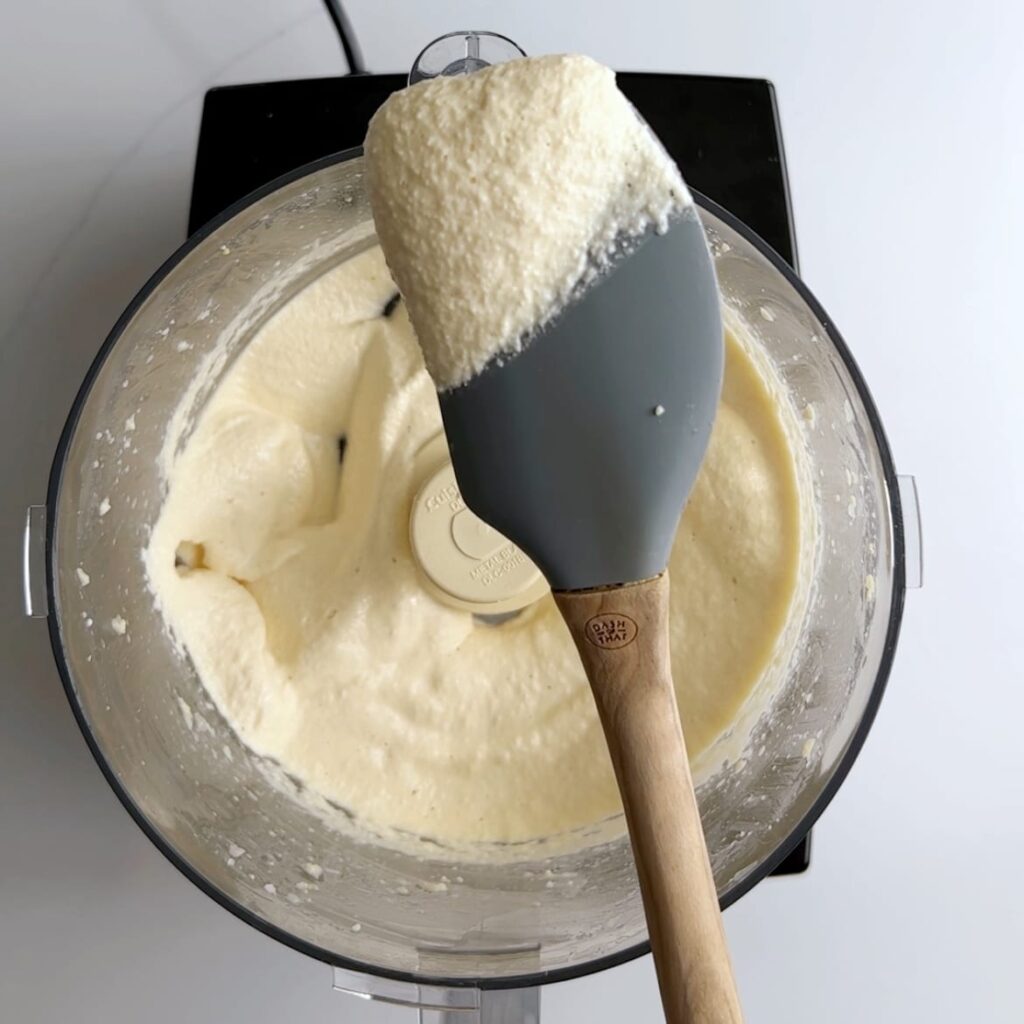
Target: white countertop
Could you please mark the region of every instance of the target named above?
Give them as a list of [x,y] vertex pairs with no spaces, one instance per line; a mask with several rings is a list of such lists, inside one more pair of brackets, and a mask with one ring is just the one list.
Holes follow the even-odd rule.
[[[926,589],[909,594],[899,653],[877,724],[851,776],[818,826],[809,874],[765,882],[725,914],[743,998],[751,1024],[1018,1021],[1024,902],[1016,872],[1024,853],[1024,743],[1024,628],[1020,623],[1024,509],[1024,354],[1020,339],[1024,222],[1024,64],[1019,55],[1024,9],[1001,0],[823,4],[805,0],[719,0],[713,4],[527,0],[512,4],[351,0],[347,6],[371,70],[404,69],[425,40],[466,25],[503,31],[532,52],[571,48],[622,68],[766,76],[775,82],[781,109],[804,276],[840,326],[874,392],[901,471],[918,475],[925,525]],[[3,468],[0,510],[8,570],[0,589],[3,661],[0,700],[0,1016],[13,1022],[137,1022],[412,1022],[416,1014],[357,1002],[331,991],[329,969],[276,944],[222,911],[176,872],[137,830],[101,777],[72,720],[51,658],[44,623],[21,619],[20,542],[25,505],[43,500],[50,458],[73,394],[107,330],[144,279],[183,239],[202,97],[212,84],[337,74],[345,68],[320,0],[42,0],[5,6],[0,18],[0,303]],[[653,969],[648,959],[544,991],[544,1020],[567,1023],[659,1020]]]

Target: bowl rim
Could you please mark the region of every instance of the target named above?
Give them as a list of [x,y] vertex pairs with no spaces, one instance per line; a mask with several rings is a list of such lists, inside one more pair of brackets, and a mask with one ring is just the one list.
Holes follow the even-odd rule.
[[[109,786],[143,833],[180,872],[210,898],[250,926],[290,948],[329,965],[362,974],[423,986],[492,990],[532,987],[580,978],[630,961],[651,952],[647,940],[573,966],[498,978],[447,978],[381,967],[341,955],[307,941],[262,918],[221,891],[187,862],[144,814],[121,783],[92,732],[84,709],[77,697],[70,667],[65,659],[55,598],[54,541],[58,502],[67,454],[84,404],[105,361],[143,303],[154,293],[168,275],[208,237],[255,203],[305,177],[363,155],[361,146],[333,153],[301,165],[243,196],[201,227],[170,255],[140,288],[111,329],[87,371],[72,404],[56,448],[49,475],[46,502],[45,563],[48,632],[56,665],[69,703],[83,738]],[[742,237],[784,277],[819,321],[854,384],[870,424],[881,465],[890,511],[893,555],[892,590],[889,618],[877,675],[863,713],[842,756],[817,798],[787,837],[752,871],[733,885],[719,898],[723,910],[738,900],[774,870],[797,847],[827,807],[847,777],[862,748],[876,716],[890,674],[901,625],[906,587],[904,520],[893,457],[877,408],[853,355],[827,313],[790,265],[764,240],[724,208],[701,193],[691,190],[696,203]]]

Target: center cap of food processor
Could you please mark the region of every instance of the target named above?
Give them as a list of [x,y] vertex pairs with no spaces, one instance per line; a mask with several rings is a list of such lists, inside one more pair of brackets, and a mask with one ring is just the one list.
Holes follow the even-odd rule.
[[544,596],[549,590],[547,582],[532,561],[515,545],[469,510],[461,497],[451,463],[445,459],[430,472],[415,498],[411,509],[410,534],[413,554],[431,593],[440,600],[454,607],[480,614],[502,614],[520,610]]

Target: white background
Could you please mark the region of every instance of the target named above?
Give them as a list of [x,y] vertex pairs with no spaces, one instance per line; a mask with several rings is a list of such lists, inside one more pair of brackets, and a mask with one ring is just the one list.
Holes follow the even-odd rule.
[[[901,470],[918,476],[925,519],[926,587],[909,596],[899,656],[877,725],[850,779],[816,830],[812,870],[803,877],[767,881],[725,915],[748,1018],[753,1023],[1019,1022],[1024,910],[1019,873],[1024,853],[1021,720],[1024,715],[1024,627],[1020,622],[1024,504],[1021,317],[1024,66],[1019,51],[1024,9],[1009,0],[718,1],[702,3],[517,0],[516,4],[351,0],[349,10],[371,70],[404,70],[423,42],[455,27],[490,27],[516,38],[528,52],[578,49],[620,68],[765,76],[778,87],[804,275],[844,332],[875,394]],[[42,500],[50,457],[73,393],[108,328],[146,276],[183,238],[202,94],[212,84],[340,73],[344,64],[318,0],[3,0],[0,4],[0,444],[2,448],[0,630],[0,1016],[13,1022],[402,1022],[413,1013],[363,1005],[330,991],[329,969],[273,943],[217,908],[172,869],[132,824],[102,780],[73,723],[51,661],[43,622],[20,619],[19,549],[24,506]],[[562,1023],[660,1020],[651,961],[544,990],[545,1020]]]

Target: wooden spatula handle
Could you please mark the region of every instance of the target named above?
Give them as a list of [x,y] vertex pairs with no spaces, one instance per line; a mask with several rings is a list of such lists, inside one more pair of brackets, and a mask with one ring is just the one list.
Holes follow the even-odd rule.
[[576,643],[592,687],[620,789],[633,848],[665,1014],[668,1024],[737,1024],[742,1018],[686,753],[672,681],[668,637],[668,572],[653,579],[620,587],[555,593],[555,599]]

